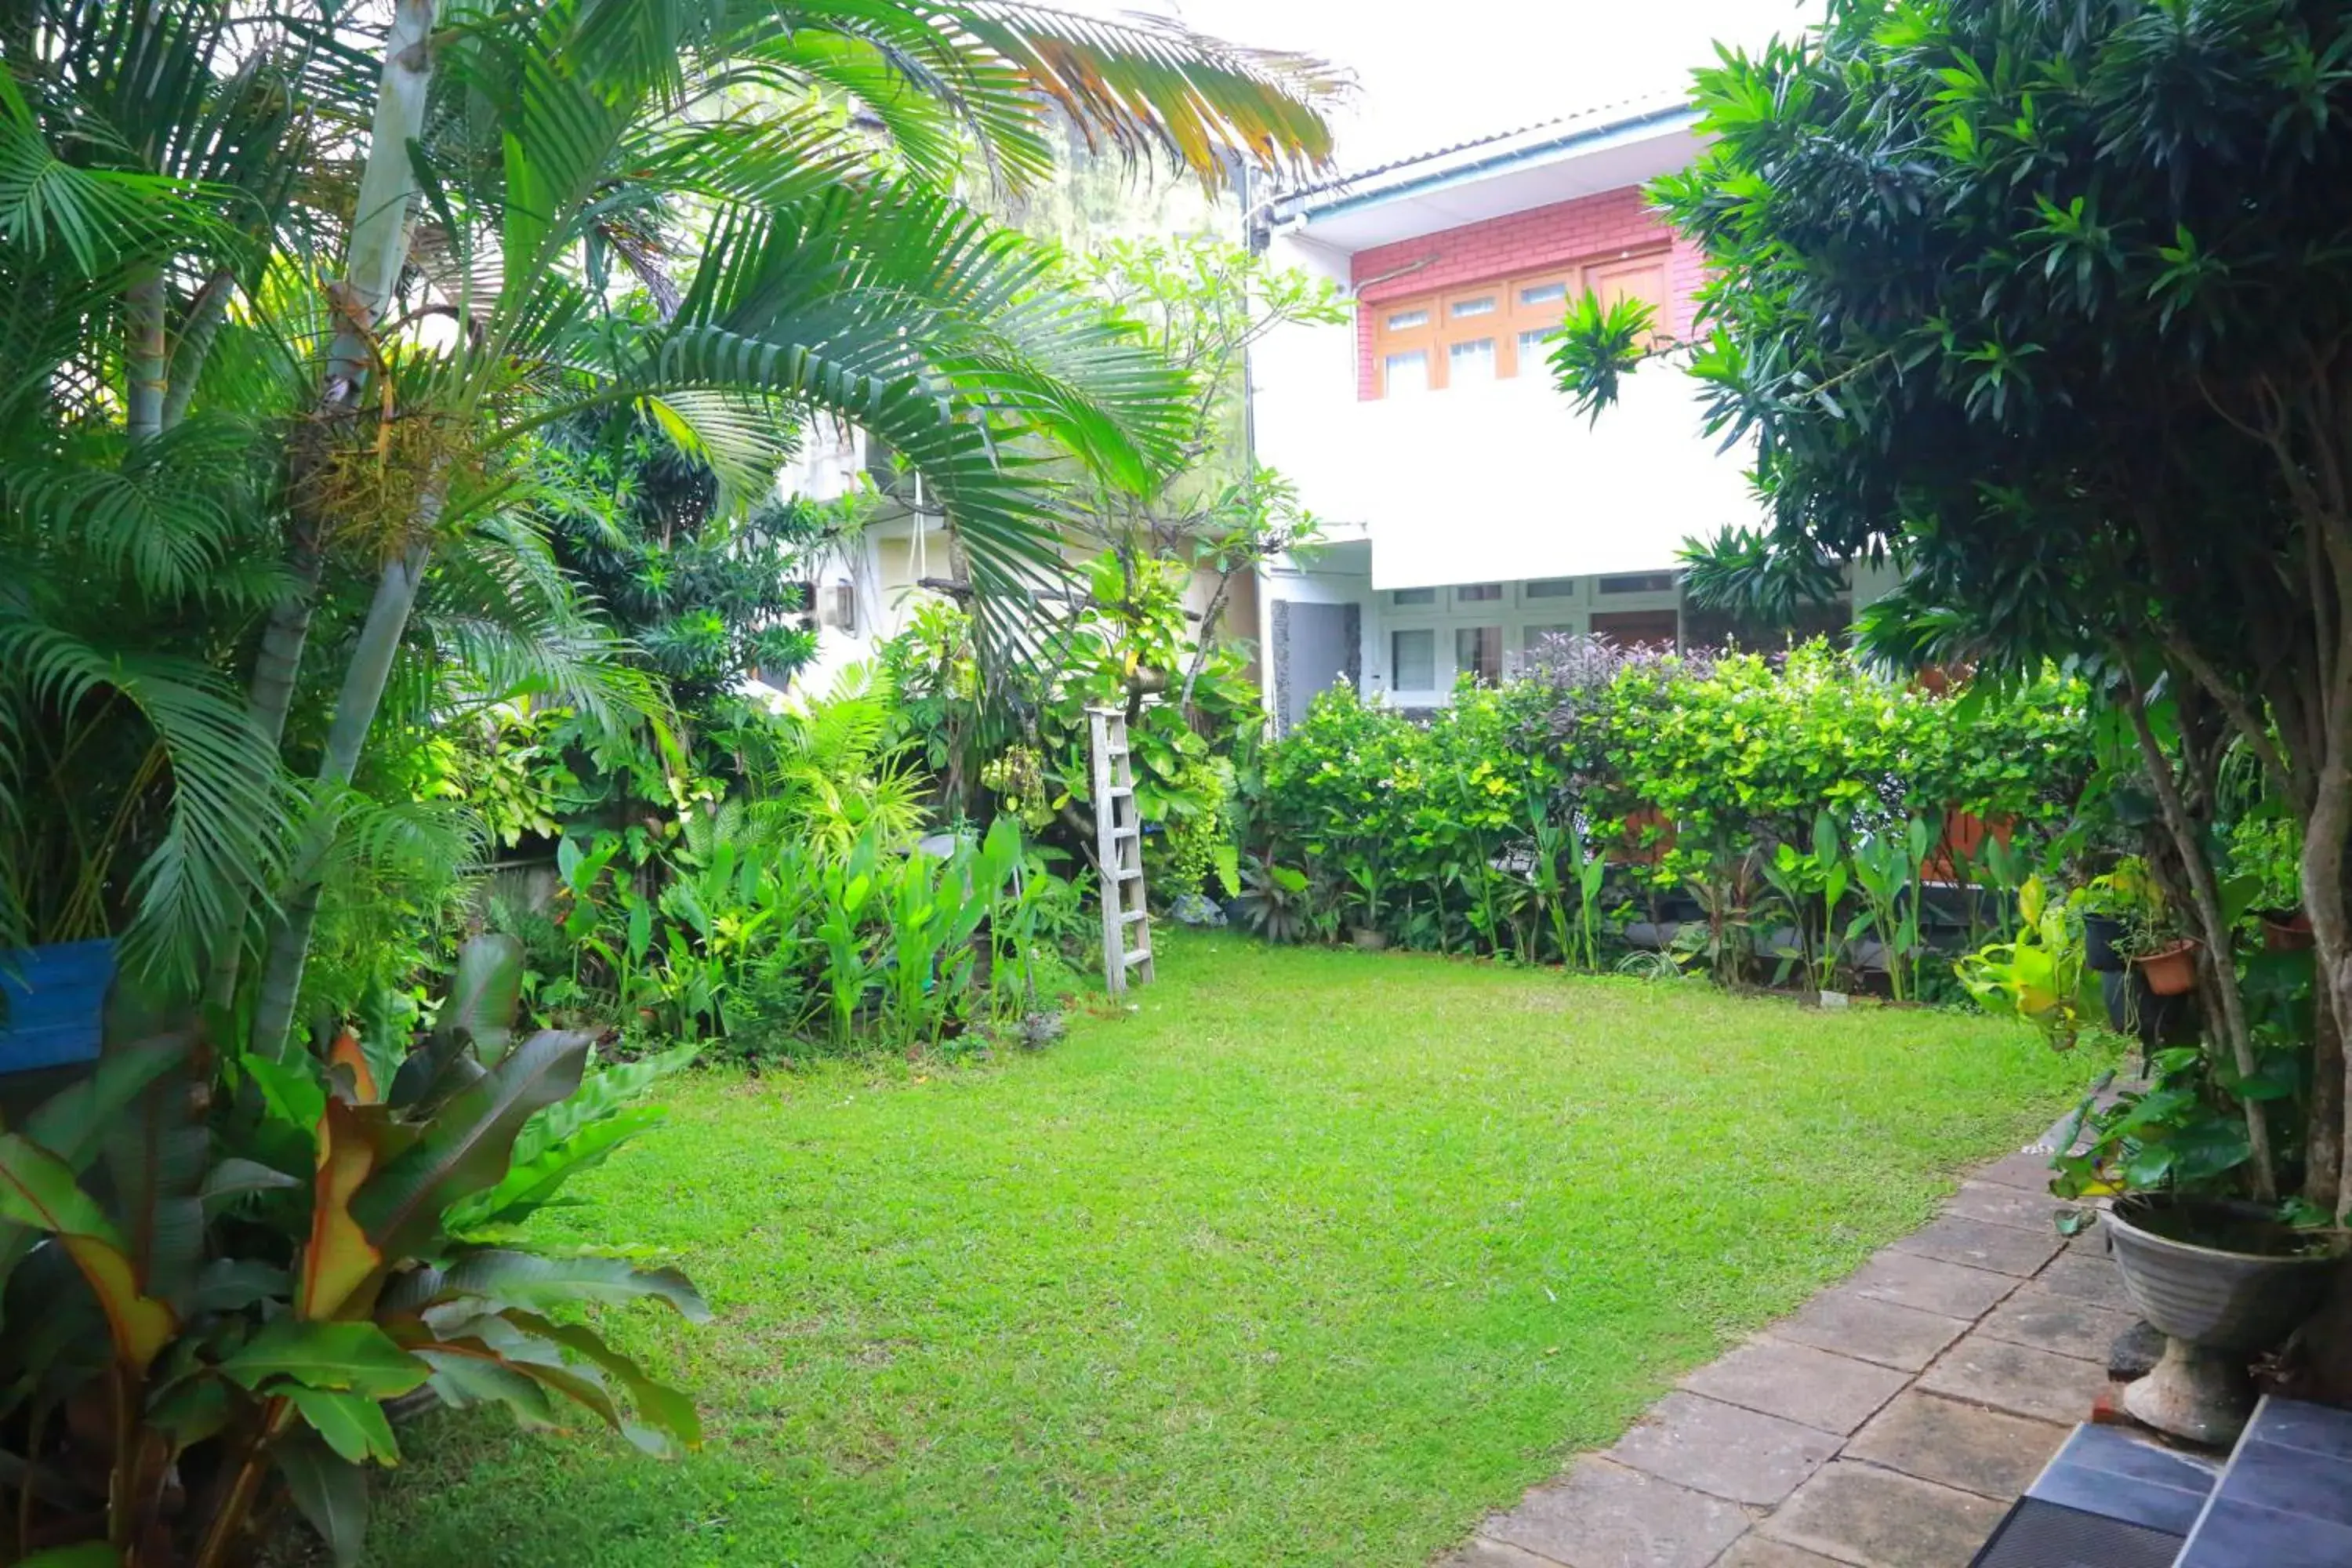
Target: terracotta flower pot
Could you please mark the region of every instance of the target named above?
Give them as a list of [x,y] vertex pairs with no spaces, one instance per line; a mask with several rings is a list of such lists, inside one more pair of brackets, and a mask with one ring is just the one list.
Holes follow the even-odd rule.
[[2307,914],[2297,911],[2266,911],[2262,916],[2265,949],[2273,952],[2308,951],[2314,944],[2312,929]]
[[1960,865],[1975,866],[1981,858],[1988,839],[2006,847],[2011,842],[2015,826],[2014,818],[2002,815],[1989,820],[1954,805],[1945,809],[1939,839],[1922,869],[1927,880],[1955,884],[1959,879]]
[[2154,994],[2163,996],[2186,994],[2194,989],[2196,942],[2192,939],[2182,939],[2154,952],[2137,956],[2132,960]]

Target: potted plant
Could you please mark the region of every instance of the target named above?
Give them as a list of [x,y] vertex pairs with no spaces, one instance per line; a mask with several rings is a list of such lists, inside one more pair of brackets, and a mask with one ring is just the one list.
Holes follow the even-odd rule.
[[1357,947],[1369,951],[1382,951],[1390,944],[1381,922],[1388,878],[1377,847],[1348,853],[1342,863],[1352,890],[1345,900],[1353,918],[1348,921],[1349,938]]
[[2241,1109],[2205,1052],[2186,1047],[2154,1053],[2147,1089],[2125,1092],[2102,1110],[2095,1090],[2069,1122],[2068,1152],[2056,1157],[2052,1192],[2063,1199],[2111,1198],[2101,1221],[2131,1303],[2144,1320],[2168,1338],[2157,1368],[2126,1390],[2124,1405],[2135,1417],[2168,1435],[2220,1447],[2233,1441],[2255,1403],[2250,1361],[2277,1345],[2320,1305],[2344,1257],[2346,1234],[2330,1226],[2305,1225],[2302,1205],[2255,1203],[2241,1195],[2252,1155]]
[[2233,824],[2227,839],[2227,862],[2234,880],[2246,884],[2243,900],[2259,928],[2265,949],[2274,952],[2304,951],[2314,945],[2309,919],[2303,910],[2300,869],[2301,847],[2294,822],[2282,816],[2252,814]]
[[2038,1028],[2055,1049],[2073,1047],[2091,1011],[2086,945],[2078,918],[2069,901],[2049,897],[2039,877],[2029,877],[2019,889],[2020,927],[2014,941],[1992,943],[1956,962],[1955,975],[1979,1003],[1993,1011],[2009,1010]]
[[2161,904],[2161,895],[2141,858],[2134,856],[2122,858],[2111,871],[2093,879],[2073,896],[2083,927],[2087,967],[2095,973],[2125,973],[2128,967],[2124,949],[2129,922]]
[[2184,996],[2195,988],[2197,940],[2182,931],[2160,896],[2133,912],[2126,920],[2123,935],[2114,947],[2152,994],[2160,997]]

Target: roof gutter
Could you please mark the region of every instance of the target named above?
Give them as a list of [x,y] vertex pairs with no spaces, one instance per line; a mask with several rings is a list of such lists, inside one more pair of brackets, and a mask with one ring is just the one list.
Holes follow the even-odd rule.
[[[1696,121],[1698,112],[1685,104],[1675,104],[1606,125],[1574,130],[1538,143],[1497,153],[1374,190],[1345,195],[1310,209],[1307,203],[1319,192],[1301,192],[1287,200],[1298,204],[1292,216],[1305,222],[1406,195],[1441,188],[1542,154],[1672,121]],[[1281,204],[1274,204],[1277,222],[1282,217]]]

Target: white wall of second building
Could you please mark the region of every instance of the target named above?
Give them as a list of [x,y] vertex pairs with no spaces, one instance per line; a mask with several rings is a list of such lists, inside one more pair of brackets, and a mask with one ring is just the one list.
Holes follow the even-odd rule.
[[[1307,509],[1330,523],[1361,531],[1371,539],[1373,584],[1386,590],[1517,577],[1626,573],[1668,568],[1685,538],[1757,520],[1743,447],[1724,451],[1705,433],[1697,384],[1674,364],[1654,364],[1625,378],[1620,402],[1595,421],[1580,417],[1544,374],[1381,397],[1360,397],[1358,328],[1349,323],[1282,326],[1254,351],[1252,381],[1257,457],[1293,480]],[[1346,285],[1349,257],[1295,231],[1271,237],[1269,258]]]

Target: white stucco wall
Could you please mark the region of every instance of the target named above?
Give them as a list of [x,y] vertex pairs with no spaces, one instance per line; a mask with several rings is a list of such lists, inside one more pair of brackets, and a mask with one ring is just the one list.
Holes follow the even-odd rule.
[[[1270,334],[1253,364],[1258,457],[1296,481],[1307,509],[1335,523],[1360,525],[1371,539],[1371,585],[1381,590],[1508,579],[1668,569],[1684,540],[1759,516],[1745,479],[1746,449],[1719,453],[1703,431],[1696,387],[1676,365],[1654,364],[1627,378],[1621,403],[1593,422],[1578,417],[1545,375],[1532,375],[1405,396],[1367,400],[1357,397],[1357,336],[1353,324],[1287,327]],[[1276,234],[1268,250],[1275,260],[1344,280],[1347,258],[1300,236]]]

